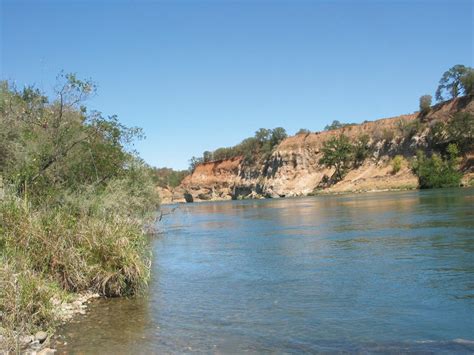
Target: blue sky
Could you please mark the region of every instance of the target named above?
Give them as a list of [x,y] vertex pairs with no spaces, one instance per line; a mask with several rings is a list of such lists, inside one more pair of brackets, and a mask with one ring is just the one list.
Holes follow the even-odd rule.
[[300,128],[320,130],[330,121],[357,122],[417,111],[419,95],[434,93],[441,74],[455,63],[473,66],[473,1],[423,1],[268,1],[261,0],[223,1],[178,0],[160,1],[92,1],[0,0],[1,6],[1,78],[15,81],[17,85],[34,84],[47,92],[53,87],[56,76],[61,70],[77,73],[79,77],[91,78],[99,85],[98,95],[87,105],[108,115],[117,114],[126,125],[143,127],[148,138],[136,146],[144,159],[152,165],[186,169],[190,157],[218,147],[234,145],[261,127],[271,128],[283,125],[291,135]]

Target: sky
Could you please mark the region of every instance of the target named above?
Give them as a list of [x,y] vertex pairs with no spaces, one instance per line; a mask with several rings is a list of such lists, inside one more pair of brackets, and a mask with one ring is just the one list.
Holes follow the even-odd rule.
[[419,96],[434,93],[442,73],[455,64],[473,65],[473,0],[344,1],[258,0],[227,1],[223,0],[180,0],[154,1],[98,0],[94,1],[0,0],[0,79],[15,82],[18,87],[33,84],[50,94],[60,71],[77,73],[79,78],[91,78],[98,86],[98,93],[86,105],[107,115],[117,114],[121,122],[144,129],[147,138],[134,146],[145,161],[154,166],[186,169],[191,156],[200,156],[203,151],[237,144],[261,127],[270,128],[281,126],[291,135],[301,128],[318,131],[334,120],[357,123],[417,111]]

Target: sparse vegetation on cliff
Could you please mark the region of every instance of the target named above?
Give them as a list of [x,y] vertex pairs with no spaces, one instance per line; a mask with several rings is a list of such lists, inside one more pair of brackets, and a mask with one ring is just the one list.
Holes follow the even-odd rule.
[[196,165],[207,162],[233,158],[239,156],[244,157],[245,162],[251,164],[258,160],[263,160],[269,157],[275,147],[288,136],[285,129],[281,127],[277,127],[273,129],[269,129],[261,128],[255,132],[254,136],[245,139],[240,143],[235,146],[231,147],[218,148],[212,152],[208,151],[204,152],[202,157],[192,157],[189,162],[190,164],[190,171],[194,171]]
[[[219,158],[223,159],[203,167],[195,177],[192,173],[185,181],[187,191],[194,196],[194,200],[225,199],[241,195],[247,198],[258,198],[262,196],[291,196],[308,194],[315,189],[329,189],[333,191],[359,191],[423,187],[448,186],[457,185],[459,173],[454,173],[461,169],[468,182],[472,169],[471,155],[474,150],[474,119],[470,81],[472,77],[472,68],[457,65],[444,74],[438,89],[443,95],[452,99],[432,105],[430,94],[420,97],[420,112],[374,121],[365,121],[360,125],[342,123],[336,120],[322,132],[311,132],[305,129],[275,145],[271,143],[271,130],[260,129],[254,137],[245,139],[241,144],[230,148],[221,148],[213,152],[205,152],[202,158],[192,160],[193,165]],[[448,147],[451,143],[457,146],[461,164],[449,164]],[[420,168],[409,170],[404,168],[415,158],[417,149],[425,153],[418,160]],[[335,169],[331,177],[321,171],[323,167]],[[446,181],[434,176],[447,173]],[[244,157],[243,161],[230,159],[238,156]],[[355,168],[360,170],[350,175]]]
[[5,189],[0,205],[1,222],[0,227],[0,312],[3,346],[18,351],[20,345],[18,339],[21,334],[54,327],[58,318],[52,300],[66,300],[69,293],[93,290],[105,296],[133,295],[145,285],[148,279],[150,261],[145,233],[145,225],[153,220],[155,210],[159,202],[154,183],[152,171],[130,148],[133,140],[143,136],[140,129],[124,127],[115,116],[106,118],[97,112],[87,110],[83,102],[96,91],[93,82],[80,80],[74,75],[64,75],[60,79],[57,95],[52,101],[33,86],[18,90],[5,82],[1,83],[0,114],[0,132],[1,136],[0,163]]

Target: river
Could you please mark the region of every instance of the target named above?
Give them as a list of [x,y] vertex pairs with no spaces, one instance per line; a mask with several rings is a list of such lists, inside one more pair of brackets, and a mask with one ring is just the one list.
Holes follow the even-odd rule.
[[181,205],[173,214],[165,216],[160,227],[164,232],[153,243],[154,262],[149,290],[142,298],[98,301],[91,306],[88,314],[60,329],[59,352],[94,353],[224,353],[407,352],[473,353],[474,347],[474,189],[444,189],[442,190],[376,193],[267,200],[232,201]]

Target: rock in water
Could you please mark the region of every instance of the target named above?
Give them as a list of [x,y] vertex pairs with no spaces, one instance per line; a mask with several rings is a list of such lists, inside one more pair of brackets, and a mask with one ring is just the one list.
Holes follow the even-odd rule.
[[35,339],[37,340],[41,343],[42,343],[47,339],[48,335],[47,333],[43,331],[40,331],[35,334]]

